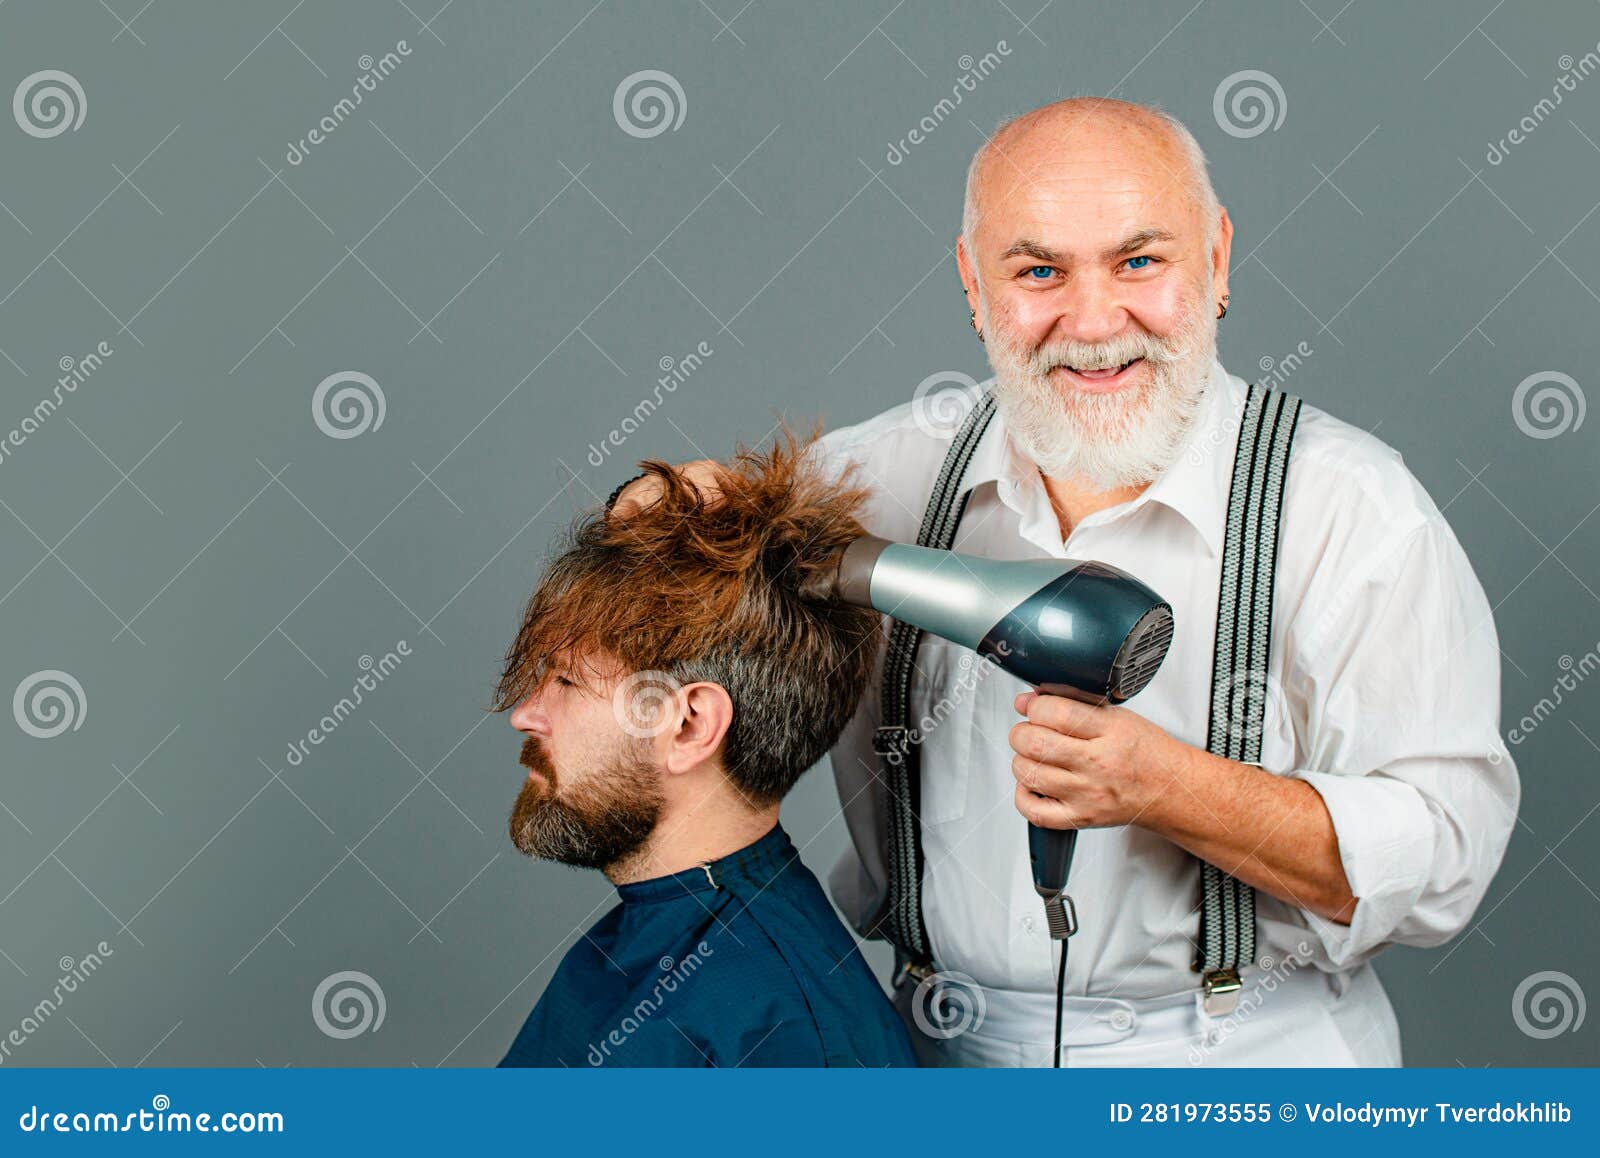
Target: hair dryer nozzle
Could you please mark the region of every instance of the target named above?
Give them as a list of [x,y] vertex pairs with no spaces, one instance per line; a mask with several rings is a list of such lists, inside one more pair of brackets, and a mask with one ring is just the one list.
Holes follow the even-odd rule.
[[832,594],[843,602],[858,606],[871,607],[871,579],[879,557],[890,541],[871,535],[864,535],[855,540],[840,553]]

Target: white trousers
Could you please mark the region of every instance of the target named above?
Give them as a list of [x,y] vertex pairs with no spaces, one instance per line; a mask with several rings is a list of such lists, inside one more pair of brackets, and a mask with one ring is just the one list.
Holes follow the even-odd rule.
[[[1293,972],[1259,972],[1245,978],[1237,1009],[1226,1017],[1205,1014],[1198,985],[1161,997],[1139,999],[1068,997],[1063,1011],[1063,1067],[1321,1067],[1400,1066],[1400,1036],[1391,1004],[1370,964],[1333,976],[1304,964]],[[947,981],[901,985],[895,1000],[923,1066],[1051,1067],[1054,1046],[1055,994],[989,989],[950,974]]]

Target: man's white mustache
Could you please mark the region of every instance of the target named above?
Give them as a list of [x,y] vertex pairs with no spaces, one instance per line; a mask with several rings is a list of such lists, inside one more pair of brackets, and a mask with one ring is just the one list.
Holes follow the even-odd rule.
[[1060,366],[1089,371],[1119,367],[1140,358],[1153,363],[1164,363],[1177,360],[1181,353],[1152,335],[1133,333],[1103,342],[1087,343],[1074,340],[1050,343],[1040,347],[1026,358],[1028,371],[1041,376]]

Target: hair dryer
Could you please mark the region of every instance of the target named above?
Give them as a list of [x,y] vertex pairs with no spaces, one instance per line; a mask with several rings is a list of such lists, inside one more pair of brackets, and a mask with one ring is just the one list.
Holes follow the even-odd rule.
[[[1170,605],[1145,584],[1118,568],[1100,562],[1048,559],[996,560],[894,542],[868,535],[855,540],[841,553],[833,595],[845,602],[874,609],[970,649],[1045,693],[1092,703],[1120,703],[1139,693],[1152,679],[1168,651],[1175,625]],[[1076,916],[1064,891],[1078,832],[1029,826],[1029,845],[1034,883],[1046,906],[1051,938],[1062,940],[1076,930]]]

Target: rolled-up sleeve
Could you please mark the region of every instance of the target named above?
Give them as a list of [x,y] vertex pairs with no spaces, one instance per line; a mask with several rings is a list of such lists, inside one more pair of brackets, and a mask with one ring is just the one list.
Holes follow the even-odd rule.
[[1347,882],[1358,901],[1349,927],[1300,911],[1323,948],[1324,966],[1348,970],[1393,943],[1422,947],[1437,946],[1465,929],[1500,864],[1515,822],[1521,791],[1517,771],[1498,733],[1500,656],[1491,608],[1464,552],[1447,524],[1438,515],[1410,531],[1355,576],[1346,573],[1308,605],[1319,609],[1313,621],[1291,631],[1286,698],[1302,707],[1303,767],[1289,772],[1317,789],[1331,817]]

